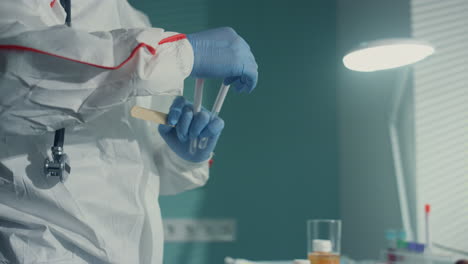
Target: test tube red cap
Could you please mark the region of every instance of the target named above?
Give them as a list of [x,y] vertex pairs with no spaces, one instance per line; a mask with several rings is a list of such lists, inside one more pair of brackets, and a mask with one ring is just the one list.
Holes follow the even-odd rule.
[[431,209],[431,208],[430,204],[426,204],[425,207],[425,211],[426,213],[430,213]]

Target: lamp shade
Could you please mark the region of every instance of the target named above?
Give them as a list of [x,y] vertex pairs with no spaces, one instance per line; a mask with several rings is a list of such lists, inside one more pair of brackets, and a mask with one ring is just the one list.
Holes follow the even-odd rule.
[[346,54],[343,58],[343,63],[347,68],[355,71],[368,72],[395,68],[415,63],[433,54],[435,50],[433,46],[426,42],[413,39],[384,39],[361,44],[359,47]]

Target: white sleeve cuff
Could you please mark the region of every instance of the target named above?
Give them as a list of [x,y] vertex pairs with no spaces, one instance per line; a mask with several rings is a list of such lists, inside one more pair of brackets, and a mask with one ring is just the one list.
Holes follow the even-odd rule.
[[179,166],[188,170],[196,169],[200,168],[209,163],[209,162],[213,156],[213,153],[211,153],[209,158],[207,160],[200,162],[196,162],[188,161],[178,156],[175,152],[171,150],[169,146],[167,144],[163,147],[165,148],[164,153],[166,153],[173,164],[177,164]]
[[185,160],[174,153],[166,144],[161,148],[161,152],[159,156],[160,160],[156,160],[156,165],[158,168],[160,179],[160,195],[173,195],[188,190],[203,186],[205,185],[209,177],[209,160],[201,162],[193,162]]
[[[186,38],[170,40],[169,38],[177,35],[177,33],[169,32],[163,32],[162,29],[152,28],[141,32],[137,38],[139,43],[146,43],[153,46],[156,52],[154,55],[147,52],[142,54],[141,58],[144,62],[139,64],[136,73],[140,82],[140,86],[137,95],[143,96],[148,95],[181,95],[183,90],[184,81],[190,74],[192,70],[194,62],[194,52],[192,46]],[[158,44],[165,40],[169,40],[162,44]],[[155,93],[155,87],[159,88]]]

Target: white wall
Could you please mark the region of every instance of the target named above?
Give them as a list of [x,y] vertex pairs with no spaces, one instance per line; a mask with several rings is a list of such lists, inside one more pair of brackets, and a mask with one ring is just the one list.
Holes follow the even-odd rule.
[[[468,65],[468,1],[463,0],[430,1],[424,0],[412,0],[412,16],[413,32],[416,37],[431,42],[436,48],[436,53],[428,59],[416,66],[414,71],[416,152],[416,182],[417,204],[420,209],[426,203],[431,203],[433,210],[431,214],[432,241],[443,246],[466,251],[468,247],[468,113],[468,77],[467,73]],[[424,240],[424,217],[423,210],[418,210],[418,237]]]

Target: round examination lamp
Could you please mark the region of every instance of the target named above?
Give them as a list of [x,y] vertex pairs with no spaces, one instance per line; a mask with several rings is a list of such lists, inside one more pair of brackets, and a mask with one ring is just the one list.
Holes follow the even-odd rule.
[[344,65],[349,69],[362,72],[370,72],[388,69],[391,69],[415,63],[433,54],[435,50],[433,46],[426,42],[413,39],[386,39],[363,43],[357,48],[346,54],[343,58]]

